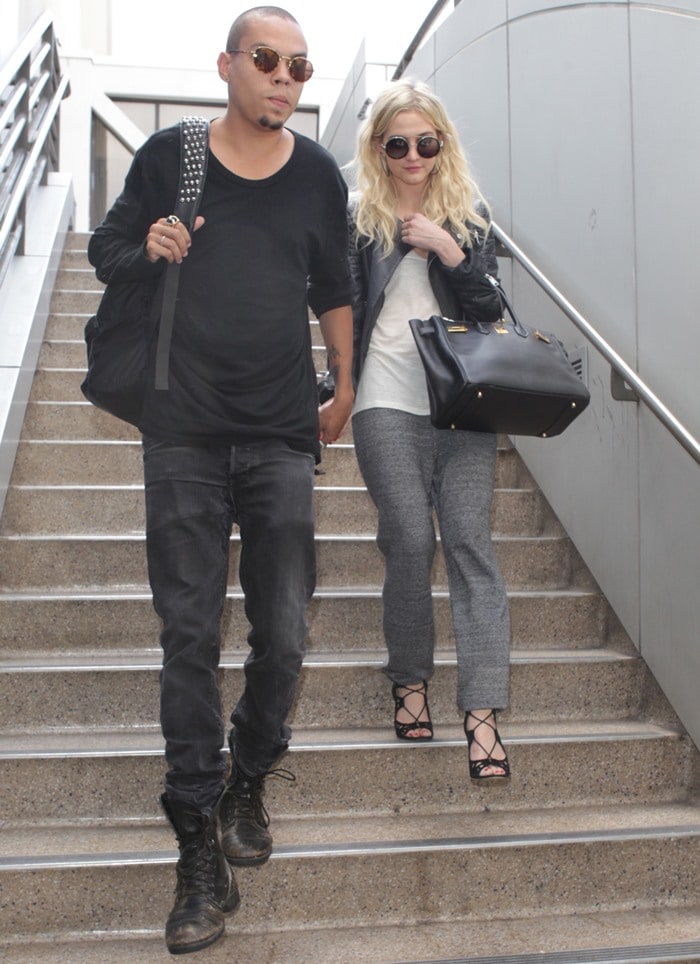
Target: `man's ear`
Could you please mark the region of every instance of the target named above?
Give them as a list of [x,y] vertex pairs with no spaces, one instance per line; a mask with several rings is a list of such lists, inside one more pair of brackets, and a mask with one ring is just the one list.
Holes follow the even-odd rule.
[[217,59],[217,67],[219,76],[224,82],[228,82],[229,78],[229,70],[232,58],[227,52],[221,52]]

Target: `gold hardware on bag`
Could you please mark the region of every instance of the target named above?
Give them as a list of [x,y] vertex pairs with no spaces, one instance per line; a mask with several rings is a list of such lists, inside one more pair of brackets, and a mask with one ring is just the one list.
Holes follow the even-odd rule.
[[468,332],[469,330],[466,325],[461,325],[453,324],[447,326],[447,332]]
[[551,344],[551,342],[549,338],[542,334],[539,330],[535,330],[534,333],[535,337],[544,342],[547,344]]
[[509,334],[507,327],[505,325],[504,319],[500,319],[500,321],[494,325],[494,331],[499,334]]

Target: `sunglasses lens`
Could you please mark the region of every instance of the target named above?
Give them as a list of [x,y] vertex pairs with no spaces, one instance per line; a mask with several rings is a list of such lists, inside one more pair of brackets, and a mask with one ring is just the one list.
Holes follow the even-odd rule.
[[419,155],[423,158],[427,159],[435,157],[441,149],[441,142],[436,138],[431,136],[427,136],[420,139],[417,143],[417,150]]
[[309,80],[313,73],[313,67],[310,61],[302,57],[298,57],[292,59],[289,63],[289,72],[291,76],[296,82],[303,83]]
[[256,49],[254,53],[254,59],[256,68],[265,73],[270,73],[275,70],[279,62],[279,56],[275,50],[262,46]]
[[400,159],[406,156],[409,149],[409,145],[406,139],[402,137],[396,136],[388,139],[384,146],[384,150],[389,157],[393,159]]

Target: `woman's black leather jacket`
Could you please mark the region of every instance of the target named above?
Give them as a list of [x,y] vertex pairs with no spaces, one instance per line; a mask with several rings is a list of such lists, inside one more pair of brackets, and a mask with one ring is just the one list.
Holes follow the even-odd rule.
[[[486,276],[498,277],[498,267],[493,236],[490,232],[485,239],[480,232],[471,247],[461,244],[466,258],[455,268],[446,267],[435,255],[430,255],[428,262],[429,280],[443,316],[457,320],[471,320],[489,323],[497,321],[501,316],[501,303],[496,290]],[[379,245],[362,238],[356,239],[354,220],[350,212],[349,219],[350,243],[350,262],[353,281],[353,312],[354,332],[353,377],[357,385],[368,349],[373,328],[383,305],[385,288],[397,267],[410,248],[397,237],[396,245],[388,257],[383,257]]]

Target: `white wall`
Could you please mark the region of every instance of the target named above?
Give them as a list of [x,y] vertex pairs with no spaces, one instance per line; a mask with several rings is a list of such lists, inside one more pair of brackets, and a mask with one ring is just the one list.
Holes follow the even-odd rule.
[[[700,139],[695,100],[700,83],[700,2],[577,2],[566,0],[473,0],[461,4],[418,54],[406,73],[429,82],[447,103],[500,224],[696,437],[700,437],[700,328],[695,317],[700,299],[700,275],[697,264],[700,206],[697,167]],[[700,743],[700,620],[697,600],[700,580],[700,468],[644,407],[611,399],[609,366],[590,348],[588,360],[592,405],[564,436],[549,441],[517,439],[517,445],[611,603],[696,742]],[[522,316],[559,333],[572,348],[586,341],[517,266],[503,268]],[[356,109],[367,89],[358,64],[344,116],[336,116],[326,144],[345,160],[357,126]]]

